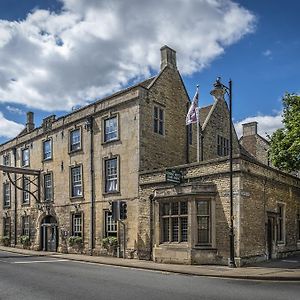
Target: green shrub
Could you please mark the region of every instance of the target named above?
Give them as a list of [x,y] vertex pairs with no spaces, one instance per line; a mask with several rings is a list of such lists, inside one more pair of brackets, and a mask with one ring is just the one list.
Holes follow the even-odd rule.
[[69,242],[70,246],[74,246],[76,245],[81,246],[83,242],[83,241],[82,237],[78,236],[70,236],[69,238]]
[[30,244],[30,239],[28,235],[22,235],[20,238],[21,244],[23,244],[23,246],[29,246]]
[[109,251],[116,249],[118,245],[118,239],[115,237],[105,237],[107,238],[103,238],[102,243],[103,247]]
[[2,240],[2,244],[6,246],[9,246],[10,244],[10,237],[8,236],[3,236],[1,242]]

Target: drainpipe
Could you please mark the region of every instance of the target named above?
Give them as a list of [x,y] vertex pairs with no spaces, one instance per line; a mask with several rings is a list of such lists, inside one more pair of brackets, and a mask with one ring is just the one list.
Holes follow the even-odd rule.
[[[188,165],[189,161],[189,126],[192,126],[192,124],[184,126],[186,127],[186,162]],[[187,112],[188,113],[189,108],[189,104],[188,102],[186,106]]]
[[[17,176],[15,172],[14,177],[14,183],[15,181],[14,190],[14,244],[16,247],[17,243],[17,193],[16,182]],[[16,146],[14,149],[13,147],[14,163],[15,168],[16,166],[17,156],[16,158],[17,151]]]
[[94,132],[93,127],[94,121],[93,116],[90,116],[86,121],[85,127],[90,133],[90,179],[91,177],[90,184],[91,182],[90,189],[90,242],[89,240],[90,254],[92,257],[93,253],[94,246],[95,232],[95,192],[94,171]]
[[153,242],[155,229],[154,227],[155,221],[155,217],[154,212],[155,214],[154,207],[154,194],[150,194],[149,198],[150,204],[150,236],[149,240],[150,248],[150,260],[153,260]]

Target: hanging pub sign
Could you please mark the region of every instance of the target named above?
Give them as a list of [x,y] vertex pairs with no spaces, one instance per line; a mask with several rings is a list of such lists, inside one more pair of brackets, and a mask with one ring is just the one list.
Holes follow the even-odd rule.
[[166,173],[165,171],[166,177],[166,181],[168,182],[177,183],[177,184],[181,183],[182,179],[182,172],[180,170],[170,169],[166,169]]

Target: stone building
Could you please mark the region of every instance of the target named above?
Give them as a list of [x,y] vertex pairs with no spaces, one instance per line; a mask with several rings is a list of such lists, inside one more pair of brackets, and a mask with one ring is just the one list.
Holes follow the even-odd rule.
[[[28,114],[26,127],[17,137],[0,146],[2,165],[16,167],[20,174],[0,173],[0,186],[3,203],[0,208],[4,220],[0,225],[0,232],[12,246],[21,247],[25,237],[32,249],[70,252],[79,251],[96,255],[106,254],[102,239],[111,236],[118,236],[120,252],[125,249],[125,256],[164,262],[172,262],[192,264],[226,264],[229,256],[229,225],[230,221],[229,180],[229,115],[223,92],[212,91],[213,105],[199,109],[202,143],[202,162],[196,162],[196,127],[185,125],[186,112],[189,106],[189,98],[176,65],[176,52],[165,45],[161,50],[161,70],[158,75],[57,119],[54,115],[44,119],[42,126],[35,128],[32,112]],[[244,135],[240,143],[233,128],[233,200],[235,248],[235,260],[238,265],[254,260],[275,257],[296,251],[300,248],[300,179],[268,166],[265,145],[257,136],[256,124],[244,128]],[[127,218],[121,222],[114,222],[111,213],[111,205],[117,201],[127,204]],[[182,174],[181,183],[166,181],[166,169],[171,169]],[[80,240],[80,250],[71,245],[74,240]]]

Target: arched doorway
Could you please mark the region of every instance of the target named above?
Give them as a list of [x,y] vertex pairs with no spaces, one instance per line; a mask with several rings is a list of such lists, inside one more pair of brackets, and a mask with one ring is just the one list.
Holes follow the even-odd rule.
[[44,218],[41,223],[41,249],[44,251],[52,251],[56,252],[57,251],[58,243],[58,229],[57,222],[54,216],[49,215],[45,217]]

